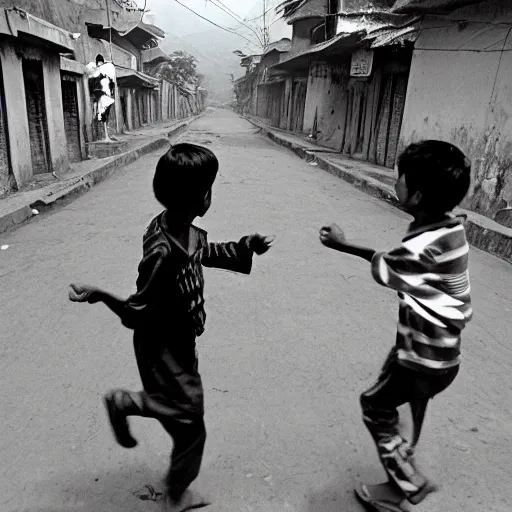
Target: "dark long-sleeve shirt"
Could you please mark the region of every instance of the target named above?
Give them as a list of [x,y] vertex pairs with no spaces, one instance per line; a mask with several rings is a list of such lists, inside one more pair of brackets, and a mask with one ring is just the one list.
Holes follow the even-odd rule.
[[207,232],[192,225],[192,235],[196,237],[197,242],[194,254],[187,254],[172,238],[168,232],[164,215],[160,214],[149,224],[143,239],[143,257],[138,267],[137,292],[126,300],[125,311],[122,320],[126,327],[135,328],[142,322],[166,322],[172,318],[179,320],[191,320],[197,337],[204,332],[206,317],[203,292],[204,288],[203,266],[228,270],[245,274],[251,274],[253,253],[249,244],[250,238],[246,236],[237,242],[215,243],[207,241]]

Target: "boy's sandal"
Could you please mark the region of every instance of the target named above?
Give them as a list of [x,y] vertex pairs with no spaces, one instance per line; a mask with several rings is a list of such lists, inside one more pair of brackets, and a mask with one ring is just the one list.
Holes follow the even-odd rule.
[[395,504],[388,501],[375,499],[370,494],[366,485],[362,484],[357,488],[355,490],[355,495],[358,500],[365,508],[369,512],[405,512],[405,509]]
[[427,483],[415,494],[406,496],[406,498],[411,504],[416,505],[423,501],[428,494],[436,492],[440,489],[434,482],[427,481]]
[[103,399],[109,418],[112,429],[117,442],[124,448],[133,448],[137,445],[137,441],[133,437],[130,432],[126,416],[123,411],[124,396],[125,392],[121,390],[116,390],[108,393]]

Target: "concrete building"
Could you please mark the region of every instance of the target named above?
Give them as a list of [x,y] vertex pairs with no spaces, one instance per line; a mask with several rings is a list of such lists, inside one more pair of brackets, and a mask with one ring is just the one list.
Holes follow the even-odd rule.
[[93,119],[92,104],[85,68],[86,63],[94,62],[98,53],[115,64],[117,77],[116,100],[109,119],[109,134],[119,133],[173,117],[186,117],[204,107],[204,92],[195,88],[176,93],[175,108],[168,108],[169,89],[165,84],[161,92],[162,79],[144,71],[143,51],[156,48],[165,34],[158,28],[143,22],[141,11],[124,9],[121,3],[109,0],[102,2],[91,0],[0,0],[0,197],[16,191],[35,180],[43,180],[67,171],[70,163],[79,161],[87,157],[88,145],[103,136]]
[[82,129],[78,120],[78,105],[79,99],[76,81],[83,67],[71,60],[61,57],[62,53],[74,58],[74,47],[72,34],[27,12],[17,9],[0,10],[0,61],[1,65],[0,98],[0,196],[19,188],[33,177],[55,172],[60,173],[66,171],[70,160],[80,159],[84,152]]
[[117,30],[98,24],[87,23],[87,32],[90,37],[108,42],[109,52],[106,58],[111,58],[115,65],[116,71],[116,78],[119,96],[114,114],[109,120],[110,130],[117,132],[138,128],[160,121],[159,97],[158,90],[161,81],[144,72],[143,50],[157,48],[159,39],[163,39],[166,35],[158,28],[141,22],[132,29],[122,33]]
[[290,49],[277,63],[268,67],[267,76],[275,82],[274,91],[261,98],[262,86],[258,87],[258,104],[275,105],[268,111],[259,110],[254,114],[267,119],[268,124],[307,136],[320,145],[348,156],[392,169],[400,150],[408,144],[421,139],[434,138],[454,143],[471,158],[473,165],[472,189],[462,206],[512,227],[512,176],[510,156],[512,147],[512,97],[510,93],[512,68],[512,5],[505,0],[478,1],[474,0],[398,0],[393,3],[385,0],[346,0],[342,1],[291,0],[282,6],[284,16],[293,27]]
[[[344,153],[352,157],[389,167],[394,166],[405,99],[412,48],[411,41],[417,28],[418,17],[403,15],[399,16],[391,14],[385,2],[317,2],[313,1],[300,4],[284,14],[293,25],[292,47],[288,59],[274,67],[274,71],[287,72],[296,84],[305,83],[306,94],[299,98],[294,97],[292,85],[290,103],[299,107],[290,108],[291,115],[299,118],[299,122],[294,131],[303,132],[321,145]],[[293,129],[294,120],[290,123]]]
[[[438,5],[426,9],[420,33],[414,49],[400,140],[400,148],[419,139],[434,138],[452,142],[468,154],[473,164],[472,189],[463,206],[468,209],[499,220],[501,210],[512,206],[512,7],[508,0],[488,0],[447,13],[438,10]],[[406,2],[402,0],[398,10],[402,12],[418,9],[419,2]],[[445,10],[450,5],[457,2],[443,2]],[[509,215],[507,224],[512,227]]]

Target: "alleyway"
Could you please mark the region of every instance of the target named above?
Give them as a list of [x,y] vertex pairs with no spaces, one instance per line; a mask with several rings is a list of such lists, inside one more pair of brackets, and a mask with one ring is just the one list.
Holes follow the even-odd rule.
[[[338,221],[354,242],[387,249],[398,242],[407,225],[407,215],[364,194],[259,136],[251,125],[229,112],[219,111],[196,121],[180,139],[208,145],[219,155],[221,171],[214,189],[213,209],[200,223],[214,240],[236,239],[254,231],[278,236],[274,250],[255,261],[253,274],[247,278],[212,270],[206,270],[207,330],[198,343],[206,394],[208,439],[202,477],[215,502],[208,510],[216,512],[362,512],[351,493],[357,478],[382,478],[374,449],[361,421],[357,395],[370,384],[394,339],[396,306],[394,295],[372,282],[367,263],[329,251],[319,244],[317,232],[322,223]],[[0,253],[0,274],[2,279],[0,380],[2,413],[0,511],[5,512],[123,512],[159,510],[156,504],[139,500],[131,494],[149,483],[156,485],[166,465],[170,443],[159,425],[149,420],[134,420],[134,432],[141,446],[130,452],[117,447],[111,434],[100,398],[108,388],[119,385],[137,389],[139,384],[129,332],[102,306],[73,305],[67,299],[67,285],[73,281],[91,282],[125,296],[133,291],[144,226],[160,210],[151,193],[151,178],[159,154],[148,155],[66,207],[39,218],[0,240],[10,248]],[[420,447],[433,446],[420,460],[444,488],[415,509],[419,512],[509,512],[512,508],[512,477],[509,463],[512,432],[511,388],[512,266],[473,248],[471,264],[475,319],[464,335],[464,364],[457,382],[432,405]]]

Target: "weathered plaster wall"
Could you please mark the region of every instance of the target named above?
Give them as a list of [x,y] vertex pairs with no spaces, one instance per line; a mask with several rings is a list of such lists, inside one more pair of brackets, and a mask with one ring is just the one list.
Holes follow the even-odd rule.
[[[453,22],[441,29],[429,28],[440,25],[438,20],[426,25],[416,44],[411,69],[399,149],[412,142],[427,138],[433,138],[449,141],[461,148],[473,162],[472,188],[462,206],[492,217],[501,208],[512,202],[512,86],[512,52],[481,52],[464,50],[512,48],[512,40],[507,26],[472,24],[465,27]],[[508,40],[504,47],[504,39],[508,36]]]
[[22,63],[24,58],[40,60],[42,62],[49,145],[52,170],[61,173],[67,170],[69,165],[66,136],[64,125],[61,85],[61,60],[58,54],[48,52],[39,48],[32,48],[24,45],[16,47],[4,41],[0,45],[0,56],[2,60],[3,75],[10,149],[12,168],[18,186],[24,185],[32,176],[32,165],[30,147],[30,140],[27,115]]
[[12,170],[18,186],[26,182],[32,175],[32,166],[30,146],[29,130],[22,68],[20,59],[16,54],[15,49],[4,41],[0,41],[0,57],[2,65],[4,84],[5,102],[7,106],[6,113],[9,139]]
[[66,131],[65,133],[61,85],[60,62],[60,56],[53,54],[46,57],[43,61],[43,65],[44,87],[47,117],[48,133],[50,145],[50,154],[53,171],[60,173],[65,172],[69,166]]
[[[75,43],[76,59],[85,63],[93,59],[98,52],[105,51],[104,44],[87,36],[86,23],[108,24],[108,19],[105,2],[98,0],[0,0],[0,8],[18,7],[55,25],[71,32],[81,33],[82,35]],[[111,14],[112,25],[121,32],[135,25],[140,18],[140,13],[125,11],[114,2],[109,2]]]
[[298,20],[312,17],[321,18],[326,14],[327,10],[327,0],[310,0],[301,7],[295,11],[285,20],[289,23],[293,23]]
[[308,18],[308,19],[296,21],[293,25],[292,43],[291,46],[290,55],[300,52],[307,49],[311,46],[311,32],[312,28],[319,24],[319,20],[315,18]]
[[313,130],[315,115],[317,115],[318,143],[329,148],[341,150],[345,125],[348,88],[349,62],[348,58],[341,58],[335,63],[315,62],[311,64],[308,80],[303,131],[308,133]]

